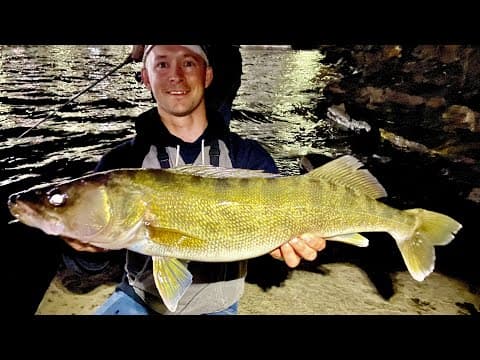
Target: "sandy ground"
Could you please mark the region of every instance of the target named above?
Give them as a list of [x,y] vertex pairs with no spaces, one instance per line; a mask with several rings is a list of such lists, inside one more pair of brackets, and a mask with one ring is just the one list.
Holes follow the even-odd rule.
[[[279,287],[274,287],[264,292],[259,286],[247,283],[244,295],[241,300],[239,310],[240,315],[274,315],[278,314],[303,315],[348,315],[352,314],[363,315],[394,315],[398,314],[413,315],[477,315],[480,310],[480,295],[471,293],[465,283],[434,272],[424,282],[415,282],[407,272],[396,273],[395,278],[395,293],[388,301],[382,298],[363,272],[355,266],[348,264],[336,263],[323,266],[331,271],[327,276],[316,273],[298,270],[292,272],[290,277]],[[114,286],[102,285],[89,293],[80,295],[72,293],[65,289],[57,278],[54,278],[35,314],[42,315],[90,315],[114,291]]]

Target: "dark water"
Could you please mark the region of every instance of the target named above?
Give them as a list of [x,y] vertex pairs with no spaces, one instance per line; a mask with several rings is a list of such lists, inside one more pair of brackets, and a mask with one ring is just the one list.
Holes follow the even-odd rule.
[[[20,311],[30,312],[34,311],[56,268],[63,243],[18,223],[6,225],[12,218],[6,206],[8,195],[37,184],[76,177],[92,170],[101,155],[116,144],[133,135],[133,117],[153,106],[149,92],[135,81],[134,75],[140,64],[128,64],[21,138],[16,138],[23,132],[58,109],[70,98],[101,77],[125,59],[129,52],[130,46],[0,46],[0,174],[1,228],[4,243],[3,254],[10,260],[4,263],[8,281],[17,295],[14,305],[21,306]],[[318,110],[325,102],[322,92],[325,85],[337,76],[333,68],[322,63],[323,54],[314,50],[257,49],[243,48],[243,70],[242,85],[234,104],[232,131],[257,140],[269,149],[283,174],[296,174],[300,172],[299,157],[306,154],[333,157],[350,152],[362,159],[388,190],[391,204],[400,207],[420,206],[447,213],[466,225],[466,229],[450,247],[437,252],[437,269],[474,283],[478,268],[472,250],[479,249],[470,245],[473,240],[473,214],[479,207],[465,200],[472,182],[468,167],[441,160],[426,159],[417,154],[400,152],[388,146],[363,139],[361,148],[355,148],[355,141],[334,129]],[[315,272],[323,261],[349,261],[362,265],[380,291],[387,297],[392,290],[389,274],[393,271],[404,270],[393,240],[373,241],[369,251],[332,244],[313,265],[309,264],[304,267]],[[286,274],[286,270],[277,268],[280,274]],[[251,268],[255,276],[256,263]],[[269,277],[264,273],[258,277]]]
[[[108,148],[133,134],[132,118],[153,105],[149,92],[134,79],[134,73],[138,68],[138,64],[128,65],[103,81],[21,139],[16,139],[22,132],[57,109],[70,98],[123,61],[129,50],[129,46],[35,46],[27,47],[0,47],[2,65],[0,83],[0,147],[2,163],[7,172],[0,178],[0,186],[35,178],[35,182],[59,179],[72,176],[76,171],[72,165],[91,167]],[[292,159],[298,154],[308,152],[316,138],[314,108],[321,89],[333,74],[326,66],[319,66],[320,55],[317,51],[249,50],[243,49],[244,69],[243,83],[235,102],[232,129],[242,135],[257,139],[269,149],[283,172],[290,173],[298,172],[298,167]]]

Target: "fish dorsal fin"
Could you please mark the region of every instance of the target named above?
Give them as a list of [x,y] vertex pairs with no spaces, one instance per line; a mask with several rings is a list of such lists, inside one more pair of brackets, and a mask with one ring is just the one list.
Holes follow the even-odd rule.
[[262,170],[252,170],[246,169],[232,168],[218,167],[210,165],[186,165],[173,168],[165,169],[165,171],[180,174],[184,174],[212,178],[252,178],[256,177],[263,178],[268,178],[277,177],[280,175],[265,172]]
[[326,180],[357,190],[370,197],[375,199],[387,196],[387,194],[384,188],[372,174],[366,169],[358,169],[363,166],[363,163],[351,155],[346,155],[333,160],[315,169],[304,175],[313,178],[320,178]]

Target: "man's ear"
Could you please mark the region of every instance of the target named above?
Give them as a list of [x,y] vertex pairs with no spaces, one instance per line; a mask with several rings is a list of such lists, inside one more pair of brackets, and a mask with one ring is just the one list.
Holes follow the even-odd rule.
[[143,67],[141,71],[141,76],[142,82],[146,87],[149,90],[151,90],[151,87],[148,76],[146,69]]
[[205,84],[205,88],[208,88],[213,80],[213,70],[211,66],[207,66],[206,71]]

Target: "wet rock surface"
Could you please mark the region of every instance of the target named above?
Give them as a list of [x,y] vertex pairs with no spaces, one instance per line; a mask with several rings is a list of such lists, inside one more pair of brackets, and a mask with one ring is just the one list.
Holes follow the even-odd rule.
[[[355,265],[345,263],[333,263],[322,266],[317,272],[310,270],[300,270],[292,272],[280,285],[265,290],[254,284],[247,283],[239,307],[239,315],[461,315],[478,316],[480,309],[480,296],[471,293],[465,283],[438,273],[433,274],[423,282],[415,282],[407,272],[400,272],[394,275],[394,294],[387,299],[380,295],[363,270]],[[102,284],[86,294],[77,294],[70,292],[63,287],[59,279],[54,278],[36,312],[37,315],[90,315],[110,296],[114,289],[114,285]]]
[[[370,124],[373,130],[345,131],[345,127],[338,127],[350,151],[364,162],[366,166],[383,184],[387,184],[388,197],[385,202],[398,208],[420,207],[437,210],[453,217],[462,223],[464,227],[453,242],[445,247],[436,247],[437,259],[436,270],[459,277],[469,282],[472,291],[478,293],[480,281],[480,269],[475,258],[480,248],[474,234],[480,208],[478,197],[478,186],[480,182],[480,135],[479,131],[480,89],[480,48],[463,45],[441,46],[420,46],[388,45],[383,46],[321,47],[326,55],[325,61],[336,64],[342,76],[340,80],[331,83],[324,90],[326,101],[317,107],[319,118],[331,107],[341,105],[350,118]],[[381,267],[394,269],[399,262],[393,254]],[[309,154],[310,161],[318,166],[326,160]],[[367,252],[374,254],[375,246],[374,241]],[[339,141],[342,136],[332,136],[333,141]],[[344,251],[357,253],[357,248]]]

